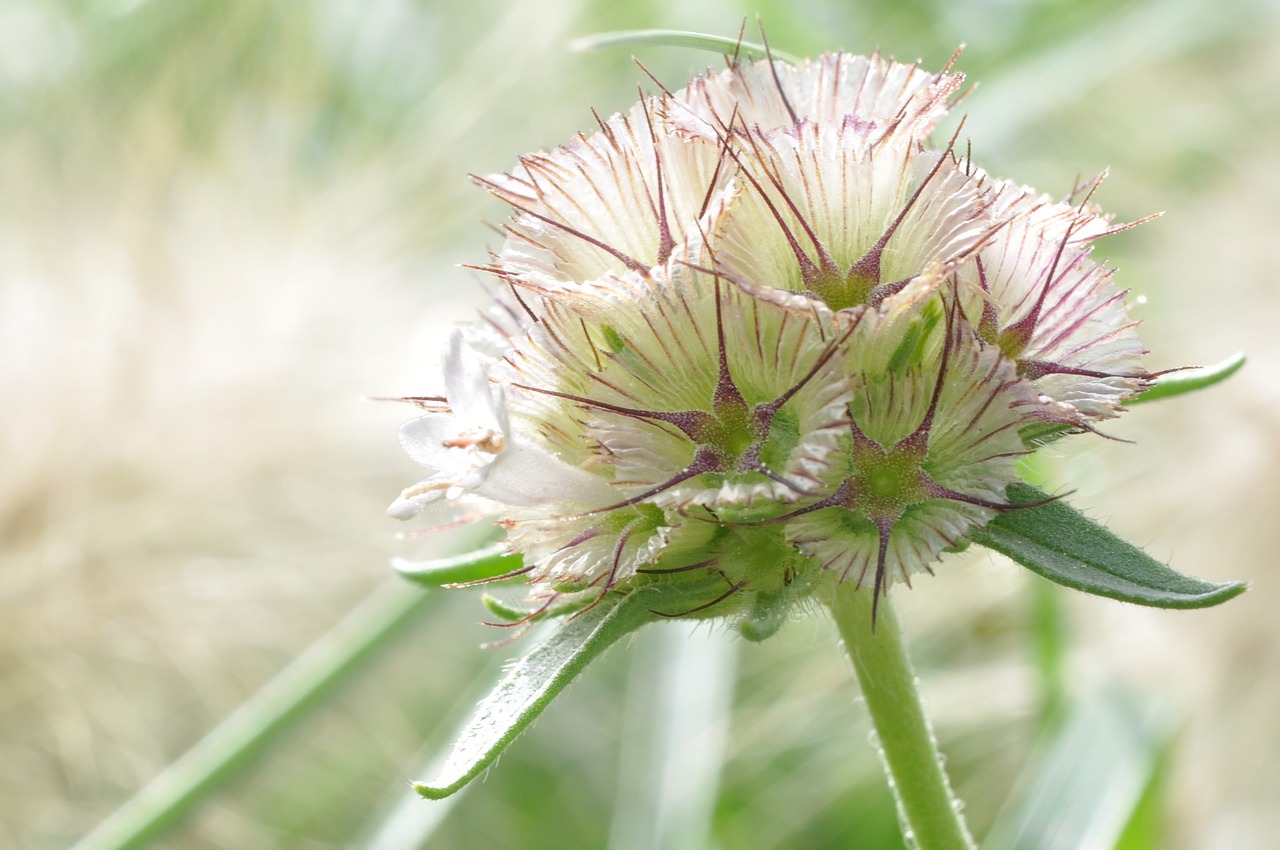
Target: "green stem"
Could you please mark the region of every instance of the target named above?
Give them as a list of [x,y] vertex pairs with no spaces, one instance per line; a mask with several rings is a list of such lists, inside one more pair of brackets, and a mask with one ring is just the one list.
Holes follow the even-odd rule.
[[890,599],[882,599],[872,631],[873,593],[868,589],[857,589],[854,582],[837,583],[828,604],[852,661],[879,740],[880,752],[898,804],[907,845],[922,850],[972,850],[975,846],[959,812],[958,800],[952,792],[929,724],[924,713],[894,606]]

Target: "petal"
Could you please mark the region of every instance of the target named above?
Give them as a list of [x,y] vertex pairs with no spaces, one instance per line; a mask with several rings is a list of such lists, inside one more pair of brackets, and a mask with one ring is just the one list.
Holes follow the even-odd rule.
[[569,504],[588,509],[610,504],[616,496],[600,478],[565,462],[537,444],[517,436],[508,441],[504,449],[486,469],[482,477],[469,488],[475,495],[515,507],[543,506],[553,504]]
[[460,434],[458,417],[451,413],[432,413],[404,422],[399,431],[400,444],[413,460],[429,468],[439,471],[447,477],[452,478],[481,461],[475,456],[480,453],[472,447],[464,448],[455,445]]
[[727,71],[697,77],[678,93],[669,107],[671,119],[682,131],[713,139],[720,138],[732,119],[748,128],[757,128],[769,134],[792,129],[797,122],[839,124],[850,118],[879,127],[881,132],[894,125],[905,125],[916,138],[923,138],[948,111],[949,103],[964,80],[962,74],[929,74],[915,65],[905,65],[880,57],[834,53],[793,65],[783,62],[737,63]]
[[505,430],[505,411],[501,396],[491,388],[488,365],[478,352],[468,344],[461,330],[453,330],[443,361],[447,397],[459,431],[471,429],[502,434]]
[[687,242],[713,198],[727,189],[730,174],[719,146],[673,134],[652,98],[602,124],[601,130],[589,136],[580,134],[572,143],[549,152],[525,156],[511,174],[488,177],[481,183],[518,210],[496,264],[505,274],[542,276],[558,280],[585,281],[612,272],[639,271],[663,262],[675,246]]
[[1141,361],[1146,352],[1137,335],[1137,323],[1129,317],[1125,293],[1112,283],[1113,270],[1090,259],[1090,236],[1074,237],[1077,230],[1067,231],[1072,221],[1080,220],[1079,232],[1096,231],[1097,216],[1085,214],[1082,221],[1076,211],[1062,204],[1045,205],[1013,221],[979,255],[980,262],[967,265],[959,274],[967,289],[965,307],[972,320],[977,318],[986,304],[993,310],[998,327],[1005,328],[1026,320],[1033,310],[1039,310],[1028,340],[1017,355],[1019,360],[1042,365],[1034,381],[1040,392],[1057,401],[1069,404],[1086,420],[1115,416],[1123,402],[1147,386]]
[[987,176],[944,153],[922,151],[895,133],[872,140],[869,128],[852,123],[821,125],[805,122],[794,133],[768,138],[753,135],[742,161],[744,170],[742,198],[716,224],[710,240],[718,266],[735,279],[756,281],[792,291],[806,290],[805,266],[843,276],[873,252],[882,238],[890,234],[878,255],[878,278],[874,283],[910,280],[936,261],[952,265],[977,249],[1001,224],[988,210],[993,196]]

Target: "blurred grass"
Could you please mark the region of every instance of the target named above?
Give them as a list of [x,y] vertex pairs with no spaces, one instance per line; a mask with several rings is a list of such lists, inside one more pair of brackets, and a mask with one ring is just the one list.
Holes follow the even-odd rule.
[[[1078,174],[1114,167],[1099,200],[1124,220],[1168,208],[1166,219],[1105,243],[1137,295],[1157,368],[1249,351],[1250,367],[1211,394],[1140,408],[1113,429],[1140,446],[1062,447],[1075,499],[1189,573],[1255,580],[1254,591],[1222,610],[1181,615],[1071,598],[1065,619],[1075,640],[1064,661],[1071,690],[1082,694],[1119,675],[1175,703],[1188,725],[1167,777],[1170,848],[1269,848],[1280,829],[1280,732],[1274,722],[1280,664],[1273,512],[1280,503],[1274,434],[1280,431],[1276,200],[1280,193],[1280,15],[1273,3],[938,0],[737,4],[554,2],[228,4],[204,0],[8,0],[0,9],[0,428],[0,682],[0,846],[65,848],[194,743],[385,577],[389,555],[448,549],[449,538],[400,543],[381,509],[417,473],[392,438],[405,409],[357,403],[360,396],[431,390],[442,333],[482,301],[482,288],[454,264],[483,258],[489,234],[478,222],[503,216],[464,176],[507,168],[519,152],[557,144],[601,113],[627,107],[642,77],[622,53],[569,54],[572,38],[598,31],[657,26],[734,35],[743,17],[761,11],[772,43],[800,55],[836,48],[883,51],[937,68],[965,41],[959,67],[981,84],[965,103],[976,159],[993,172],[1064,194]],[[349,847],[466,713],[486,631],[476,597],[462,593],[181,825],[160,847]],[[743,649],[713,836],[722,848],[894,846],[897,827],[845,665],[824,622],[792,623],[776,640]],[[981,835],[1018,777],[1038,722],[1024,579],[1010,566],[979,556],[950,564],[902,600],[928,699],[971,823]],[[586,676],[443,822],[431,847],[605,846],[609,834],[630,653],[620,648]],[[640,58],[672,87],[716,57],[656,48]]]

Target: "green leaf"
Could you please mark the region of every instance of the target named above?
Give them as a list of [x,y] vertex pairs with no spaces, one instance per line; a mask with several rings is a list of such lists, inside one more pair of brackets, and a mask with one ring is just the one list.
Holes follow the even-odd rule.
[[1127,403],[1130,405],[1168,398],[1208,387],[1223,381],[1241,368],[1246,363],[1246,357],[1241,351],[1214,365],[1165,374],[1156,379],[1154,385]]
[[728,55],[738,55],[745,58],[761,59],[771,55],[774,59],[796,64],[800,61],[797,57],[781,51],[769,49],[761,45],[732,38],[679,30],[648,29],[600,33],[575,40],[571,45],[572,50],[581,51],[626,47],[670,46],[703,50]]
[[521,568],[523,564],[522,555],[508,553],[506,543],[497,543],[462,555],[420,562],[396,558],[392,560],[392,567],[406,578],[417,583],[430,587],[495,580]]
[[1152,837],[1153,817],[1159,811],[1161,782],[1173,739],[1169,718],[1152,701],[1129,695],[1106,691],[1072,713],[1067,723],[1053,736],[1035,763],[1027,779],[1017,784],[1022,790],[1012,804],[997,817],[981,850],[1119,850],[1162,846],[1159,842],[1136,844],[1142,835]]
[[440,799],[456,792],[488,767],[500,754],[590,662],[619,639],[661,616],[650,609],[661,597],[650,588],[642,588],[625,594],[611,594],[594,607],[567,621],[514,665],[491,693],[481,701],[459,735],[437,778],[429,782],[414,783],[415,790],[425,798]]
[[[1216,605],[1243,593],[1247,586],[1244,582],[1215,583],[1180,574],[1076,511],[1060,500],[1037,506],[1007,511],[970,537],[976,542],[1001,553],[1042,576],[1064,586],[1118,600],[1160,608],[1201,608]],[[1029,503],[1049,498],[1045,493],[1027,484],[1010,485],[1006,494],[1012,503]]]

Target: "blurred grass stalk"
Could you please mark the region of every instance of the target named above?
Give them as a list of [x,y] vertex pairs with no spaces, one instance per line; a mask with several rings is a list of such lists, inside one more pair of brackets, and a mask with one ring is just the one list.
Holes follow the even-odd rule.
[[329,695],[337,685],[359,670],[399,635],[404,627],[440,596],[422,588],[407,587],[398,576],[384,583],[313,645],[190,750],[174,762],[92,832],[75,845],[73,850],[124,850],[144,846],[218,789],[219,785],[272,744]]
[[1059,731],[1046,738],[1012,801],[993,825],[981,850],[1154,850],[1164,846],[1160,833],[1161,790],[1174,740],[1174,727],[1168,712],[1157,700],[1131,691],[1107,688],[1078,705]]
[[742,641],[711,626],[694,623],[669,623],[649,627],[641,632],[632,651],[630,679],[627,690],[617,791],[607,850],[699,850],[713,845],[712,822],[728,745],[731,713]]

